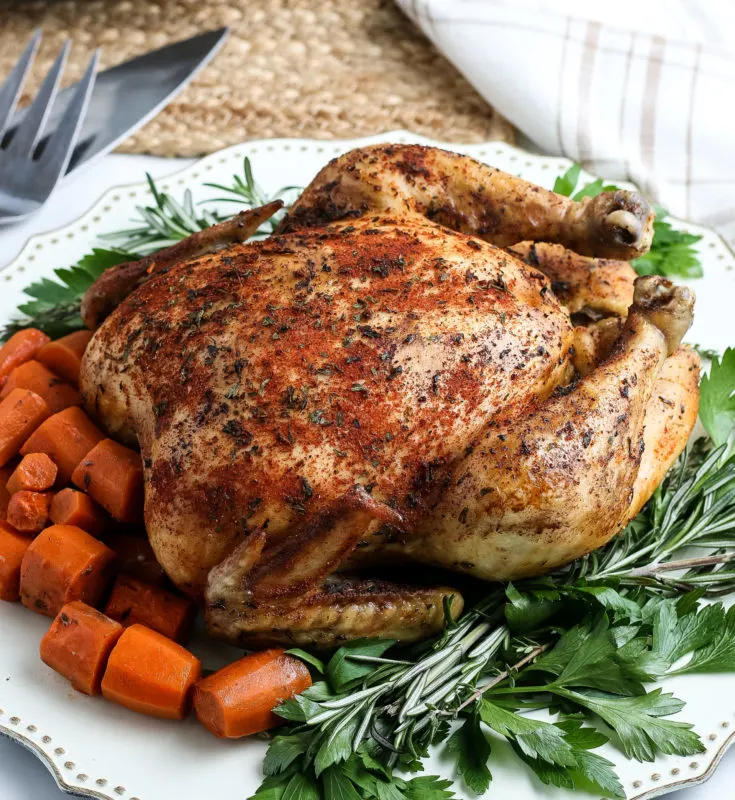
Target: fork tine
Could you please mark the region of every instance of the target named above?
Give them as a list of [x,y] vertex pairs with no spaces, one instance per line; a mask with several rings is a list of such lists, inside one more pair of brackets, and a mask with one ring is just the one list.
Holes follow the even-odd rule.
[[34,34],[20,58],[0,88],[0,137],[4,132],[8,122],[14,112],[26,76],[36,54],[41,37],[41,30],[39,29]]
[[79,83],[72,98],[67,107],[57,129],[52,133],[46,145],[40,158],[40,163],[45,166],[44,173],[53,171],[54,175],[43,176],[55,180],[64,174],[81,128],[95,83],[96,73],[100,55],[100,51],[96,50],[93,55],[82,79]]
[[56,166],[61,164],[59,174],[63,175],[75,145],[91,98],[100,58],[100,51],[95,49],[83,77],[77,86],[57,129],[52,133],[41,156],[40,161]]
[[16,157],[30,156],[37,144],[56,95],[60,78],[70,47],[68,39],[64,44],[52,67],[43,82],[27,114],[13,135],[11,142],[6,151],[8,155]]

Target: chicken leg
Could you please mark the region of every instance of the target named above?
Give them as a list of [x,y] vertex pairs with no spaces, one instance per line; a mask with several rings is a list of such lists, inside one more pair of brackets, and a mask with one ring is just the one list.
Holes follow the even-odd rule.
[[616,190],[577,202],[481,163],[469,157],[434,148],[411,145],[378,145],[354,150],[330,162],[306,189],[279,227],[281,233],[352,218],[373,212],[401,216],[417,212],[453,230],[474,234],[502,248],[527,240],[559,243],[579,254],[627,260],[643,254],[650,248],[654,212],[638,192]]

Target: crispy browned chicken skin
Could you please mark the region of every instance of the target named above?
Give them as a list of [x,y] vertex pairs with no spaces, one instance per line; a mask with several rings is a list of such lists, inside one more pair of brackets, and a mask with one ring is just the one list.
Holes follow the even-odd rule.
[[420,575],[422,562],[497,581],[542,573],[593,550],[619,532],[644,503],[684,445],[696,417],[698,361],[680,342],[691,321],[693,296],[661,278],[637,279],[631,308],[634,275],[625,261],[646,251],[651,241],[652,213],[640,195],[621,191],[576,203],[462,156],[419,146],[376,146],[351,152],[325,166],[270,239],[237,244],[278,206],[257,210],[152,258],[109,270],[85,298],[84,317],[93,328],[106,317],[84,357],[81,382],[87,405],[114,436],[140,443],[146,478],[145,518],[152,545],[164,569],[183,590],[205,599],[210,632],[239,644],[286,641],[327,645],[362,635],[417,639],[441,628],[446,597],[458,614],[462,598],[452,589],[373,580],[376,566],[411,562],[404,575]]

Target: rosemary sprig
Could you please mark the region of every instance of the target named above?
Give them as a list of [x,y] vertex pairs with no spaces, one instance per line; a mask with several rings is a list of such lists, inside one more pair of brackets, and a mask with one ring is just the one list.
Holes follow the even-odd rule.
[[195,209],[191,190],[186,188],[181,204],[166,192],[159,190],[151,176],[146,173],[146,178],[153,197],[154,206],[136,206],[139,219],[134,219],[132,227],[105,234],[101,234],[99,238],[120,250],[125,251],[138,257],[146,255],[169,246],[196,232],[213,225],[222,220],[215,211],[204,210],[198,215]]
[[[255,181],[250,161],[246,156],[243,166],[243,175],[234,175],[232,185],[208,184],[203,185],[223,191],[227,196],[210,198],[195,204],[191,189],[186,189],[180,203],[169,194],[160,190],[150,175],[146,176],[153,198],[153,205],[136,207],[137,215],[131,227],[99,236],[106,248],[96,248],[71,267],[54,270],[58,280],[43,279],[28,286],[23,291],[32,299],[18,308],[25,317],[13,320],[0,330],[0,341],[4,341],[15,332],[31,327],[37,328],[56,338],[84,327],[78,311],[82,296],[92,283],[105,269],[125,261],[134,260],[171,245],[196,232],[223,220],[226,216],[213,207],[197,210],[197,205],[230,202],[248,208],[260,206],[280,197],[291,200],[299,187],[283,187],[270,197]],[[289,207],[288,202],[283,210],[262,226],[255,237],[262,237],[271,233]]]
[[261,237],[273,232],[287,211],[296,195],[301,191],[301,187],[295,186],[284,186],[271,195],[267,194],[255,180],[249,158],[245,156],[243,166],[243,176],[234,175],[232,185],[228,186],[215,183],[204,183],[204,186],[222,191],[225,195],[212,198],[203,202],[231,202],[243,204],[247,207],[259,207],[279,198],[284,200],[284,208],[268,220],[261,228],[256,235]]
[[[729,457],[727,444],[711,450],[707,441],[701,438],[692,449],[686,451],[675,467],[669,472],[639,516],[617,537],[605,547],[575,562],[564,577],[567,582],[585,580],[589,582],[613,580],[624,586],[645,586],[648,590],[669,594],[701,587],[706,593],[718,594],[735,589],[735,573],[724,568],[735,559],[735,458]],[[715,551],[706,557],[690,558],[688,552],[692,548],[702,548]]]
[[[194,233],[221,221],[226,217],[213,208],[205,208],[198,212],[195,207],[220,202],[235,203],[247,209],[260,206],[298,191],[298,187],[283,187],[270,196],[255,181],[249,157],[244,157],[242,176],[234,174],[232,186],[206,182],[202,185],[225,192],[225,196],[212,197],[195,204],[192,191],[187,188],[180,203],[169,194],[158,189],[150,175],[146,176],[154,201],[154,206],[136,208],[139,218],[134,221],[133,227],[102,235],[101,239],[120,249],[143,256],[169,246]],[[288,208],[287,206],[261,228],[256,235],[261,237],[271,233]]]

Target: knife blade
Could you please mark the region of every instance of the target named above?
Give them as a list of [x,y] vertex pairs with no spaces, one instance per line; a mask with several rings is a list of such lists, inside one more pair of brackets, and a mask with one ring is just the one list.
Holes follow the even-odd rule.
[[[165,46],[98,73],[86,116],[67,170],[66,175],[83,165],[87,165],[111,150],[151,119],[176,96],[217,53],[229,33],[226,27]],[[74,85],[60,92],[49,116],[46,131],[50,132],[55,129],[74,93]],[[23,110],[13,117],[13,127],[20,122],[27,111]]]

